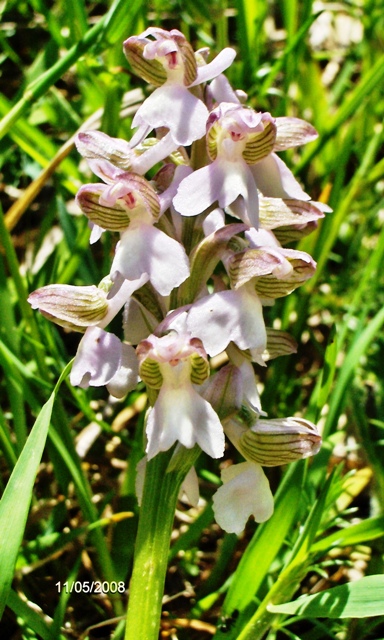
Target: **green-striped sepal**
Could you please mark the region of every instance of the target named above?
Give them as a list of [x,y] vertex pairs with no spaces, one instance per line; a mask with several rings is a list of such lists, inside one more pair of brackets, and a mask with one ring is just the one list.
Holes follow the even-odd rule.
[[315,425],[309,421],[299,418],[289,417],[284,419],[266,420],[260,419],[249,429],[244,430],[238,441],[238,449],[246,459],[269,467],[282,465],[314,455],[319,451],[321,444],[321,437]]
[[278,248],[263,247],[256,249],[248,249],[234,255],[229,262],[229,274],[232,288],[236,289],[248,283],[262,299],[274,299],[288,295],[313,275],[315,271],[316,264],[309,254],[300,251]]
[[48,319],[65,328],[80,332],[84,332],[87,327],[99,324],[106,315],[108,310],[107,294],[103,287],[101,288],[94,286],[79,286],[52,284],[41,288],[31,293],[28,300],[32,307],[37,309]]

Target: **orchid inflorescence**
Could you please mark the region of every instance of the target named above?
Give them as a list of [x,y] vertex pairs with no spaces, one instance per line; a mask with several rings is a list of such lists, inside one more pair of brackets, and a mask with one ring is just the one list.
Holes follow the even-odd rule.
[[[180,31],[152,28],[125,41],[123,50],[134,72],[156,88],[136,111],[132,124],[136,130],[129,143],[94,130],[77,134],[77,148],[101,182],[81,186],[76,201],[91,226],[91,243],[96,242],[105,230],[120,233],[109,275],[96,286],[47,285],[29,295],[30,304],[59,325],[83,333],[71,373],[71,383],[83,388],[105,385],[112,396],[123,399],[141,380],[146,385],[150,404],[146,419],[146,461],[173,447],[200,448],[215,459],[224,456],[225,434],[246,461],[223,469],[221,486],[213,498],[216,520],[226,531],[240,533],[251,513],[259,523],[273,515],[273,498],[262,466],[276,466],[313,455],[319,450],[321,439],[315,425],[299,417],[267,420],[262,410],[252,362],[264,366],[267,359],[295,352],[295,342],[287,333],[265,326],[262,308],[287,295],[313,275],[316,265],[308,253],[283,247],[281,243],[295,241],[313,230],[327,207],[312,201],[276,152],[310,142],[318,136],[313,127],[303,120],[257,112],[245,104],[246,94],[231,87],[223,72],[234,61],[235,51],[227,47],[209,63],[207,49],[195,52]],[[105,328],[123,308],[123,340]],[[221,367],[211,371],[211,358],[223,354]]]

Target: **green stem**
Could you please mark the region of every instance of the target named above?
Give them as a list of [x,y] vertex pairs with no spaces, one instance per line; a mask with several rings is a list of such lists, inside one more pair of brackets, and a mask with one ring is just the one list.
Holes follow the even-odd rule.
[[267,607],[271,604],[279,604],[290,600],[306,571],[306,564],[304,560],[303,562],[299,563],[292,562],[280,575],[260,605],[255,613],[241,632],[237,637],[237,640],[262,640],[267,632],[271,627],[278,614],[270,612]]
[[172,451],[161,453],[147,463],[135,552],[134,567],[130,587],[125,640],[158,640],[164,584],[166,574],[170,541],[173,526],[175,509],[181,484],[187,473],[199,455],[200,450],[197,446],[190,450],[181,447],[171,460]]

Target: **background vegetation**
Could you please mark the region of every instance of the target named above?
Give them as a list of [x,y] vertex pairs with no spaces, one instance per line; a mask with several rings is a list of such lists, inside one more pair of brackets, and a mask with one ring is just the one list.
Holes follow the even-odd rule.
[[[259,371],[263,407],[272,418],[297,413],[320,423],[324,433],[324,448],[311,464],[300,463],[268,474],[277,494],[275,515],[259,528],[250,522],[243,537],[224,535],[214,522],[209,499],[220,478],[217,464],[203,456],[198,463],[203,499],[198,510],[181,503],[177,514],[166,587],[162,636],[188,640],[218,638],[383,639],[384,433],[384,307],[384,162],[383,155],[384,5],[382,0],[331,3],[306,0],[184,0],[91,2],[84,0],[5,0],[0,3],[0,198],[4,216],[0,218],[0,492],[0,578],[1,636],[9,639],[122,638],[126,594],[80,594],[70,585],[88,581],[129,582],[137,515],[134,487],[135,467],[141,456],[144,395],[140,389],[122,403],[112,403],[104,390],[73,389],[63,373],[60,390],[55,385],[77,348],[79,336],[56,327],[31,310],[25,299],[30,291],[49,283],[94,284],[109,271],[111,242],[107,237],[90,251],[87,222],[72,203],[78,187],[90,177],[73,146],[73,137],[80,127],[99,127],[109,135],[130,138],[130,118],[142,96],[143,83],[133,76],[122,53],[122,40],[150,25],[181,29],[196,48],[210,46],[213,53],[230,44],[238,50],[237,59],[227,74],[235,88],[246,90],[253,108],[308,119],[321,134],[318,141],[284,156],[315,201],[327,202],[334,210],[298,247],[311,253],[318,262],[317,274],[308,284],[269,310],[269,319],[296,336],[299,354],[270,363],[266,372]],[[304,594],[324,593],[329,596],[312,600],[311,608],[270,608]]]

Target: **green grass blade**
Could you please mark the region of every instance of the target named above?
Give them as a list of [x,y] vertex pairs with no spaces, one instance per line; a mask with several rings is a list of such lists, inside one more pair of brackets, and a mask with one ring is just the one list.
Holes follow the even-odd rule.
[[316,553],[325,551],[334,546],[345,546],[361,544],[384,536],[384,516],[379,516],[377,517],[368,519],[340,530],[314,543],[311,548],[311,553]]
[[43,617],[28,605],[28,603],[21,599],[15,591],[11,590],[8,597],[7,606],[24,622],[25,626],[33,631],[43,640],[64,640],[64,636],[61,634],[55,634]]
[[30,505],[35,478],[45,445],[56,395],[60,385],[69,372],[71,366],[69,364],[63,372],[56,386],[49,399],[45,404],[36,420],[28,439],[9,480],[0,503],[0,528],[2,540],[0,548],[0,564],[1,568],[0,581],[0,617],[3,612],[7,602],[18,552],[21,543]]
[[335,389],[332,396],[324,430],[323,436],[326,437],[335,425],[342,406],[348,384],[353,374],[353,372],[361,357],[365,352],[375,337],[379,332],[384,322],[384,308],[382,308],[370,322],[363,332],[358,336],[352,345],[346,357],[340,372]]
[[361,618],[384,615],[384,575],[375,575],[365,577],[357,581],[332,588],[311,596],[306,596],[285,604],[275,605],[269,605],[268,610],[274,613],[283,613],[293,615],[299,615],[307,617],[318,617],[342,619],[347,618]]
[[369,99],[376,88],[381,86],[384,76],[384,54],[376,62],[372,68],[365,74],[360,82],[338,109],[326,129],[322,132],[320,137],[303,156],[302,160],[296,166],[296,172],[298,173],[311,162],[328,141],[337,131],[348,118],[355,115],[357,110]]

